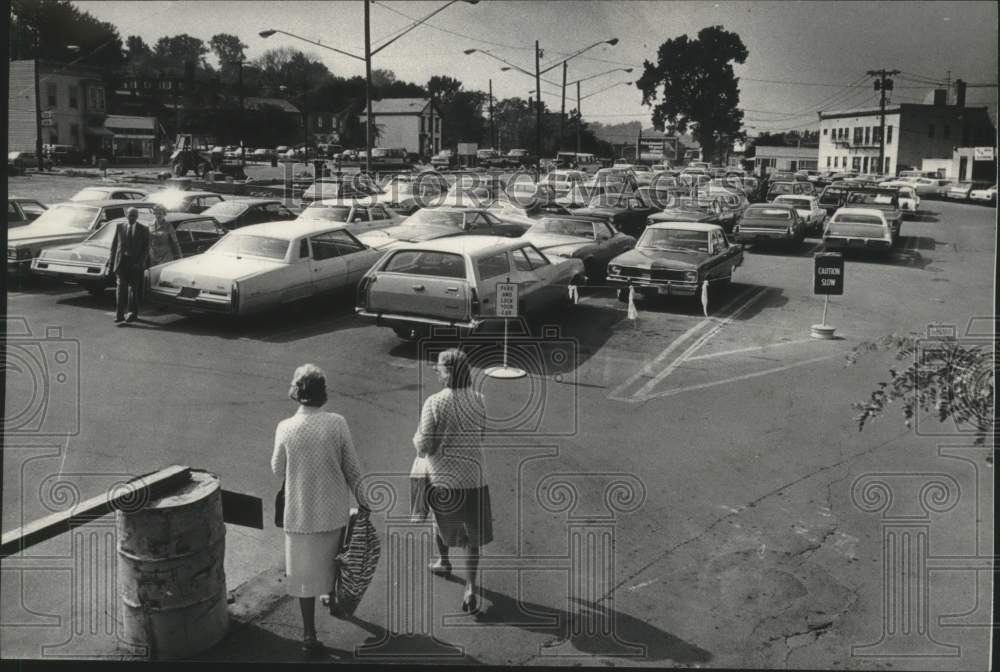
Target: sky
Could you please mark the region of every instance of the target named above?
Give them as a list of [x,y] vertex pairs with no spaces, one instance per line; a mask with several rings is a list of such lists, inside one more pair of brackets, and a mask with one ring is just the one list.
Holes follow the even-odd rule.
[[[392,69],[398,78],[423,84],[434,74],[457,77],[467,89],[487,90],[491,78],[495,97],[528,96],[535,79],[515,71],[501,72],[502,63],[480,53],[464,54],[465,49],[484,49],[526,70],[534,71],[533,41],[538,40],[543,51],[542,68],[591,44],[617,37],[619,44],[599,46],[569,61],[567,82],[619,68],[634,67],[631,75],[620,70],[581,82],[582,108],[585,119],[610,124],[637,120],[651,127],[651,109],[641,105],[641,93],[629,83],[641,75],[643,61],[654,59],[662,41],[685,34],[693,38],[704,26],[719,25],[740,35],[750,54],[744,65],[735,65],[748,134],[817,127],[816,111],[878,105],[868,70],[885,68],[903,71],[896,79],[892,102],[921,102],[940,80],[961,78],[970,83],[997,83],[997,2],[791,2],[687,2],[608,0],[483,0],[475,5],[456,2],[373,57],[373,67]],[[152,45],[160,36],[186,33],[206,40],[220,31],[238,35],[247,45],[250,60],[275,47],[295,47],[322,60],[335,75],[364,75],[364,63],[278,33],[265,40],[258,35],[264,29],[280,29],[356,54],[364,54],[364,14],[361,0],[288,1],[268,0],[78,1],[77,7],[117,26],[122,38],[136,34]],[[372,42],[375,48],[390,35],[445,5],[444,1],[373,0],[371,7]],[[969,88],[967,102],[997,111],[997,87]],[[560,104],[560,86],[543,84],[546,104],[556,110]],[[575,86],[568,87],[567,109],[575,108]],[[544,77],[558,84],[562,70],[558,67]]]

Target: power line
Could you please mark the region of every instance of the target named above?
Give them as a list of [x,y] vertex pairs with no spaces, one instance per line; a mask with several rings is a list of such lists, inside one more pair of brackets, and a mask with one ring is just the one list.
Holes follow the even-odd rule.
[[[498,43],[461,33],[435,25],[429,22],[425,22],[424,25],[449,34],[493,46],[508,49],[529,50],[535,48],[531,46],[520,46]],[[373,0],[374,3],[388,10],[416,22],[418,19],[376,0]]]

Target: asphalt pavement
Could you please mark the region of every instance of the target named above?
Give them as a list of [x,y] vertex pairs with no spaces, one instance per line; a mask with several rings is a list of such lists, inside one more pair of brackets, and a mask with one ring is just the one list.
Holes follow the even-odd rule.
[[[988,662],[990,573],[962,568],[992,550],[991,473],[982,448],[940,448],[972,441],[927,419],[916,430],[904,426],[898,410],[859,433],[850,403],[865,399],[894,363],[887,353],[866,354],[856,366],[844,365],[849,350],[863,341],[945,324],[958,332],[992,326],[995,209],[927,200],[920,221],[904,221],[901,242],[888,258],[848,258],[844,296],[831,298],[827,322],[836,327],[837,341],[811,340],[808,327],[820,321],[823,299],[812,295],[813,238],[797,249],[750,249],[732,287],[711,295],[708,318],[697,299],[644,302],[634,323],[609,288],[588,288],[579,304],[514,338],[512,351],[530,376],[518,381],[483,380],[483,391],[498,429],[487,452],[497,539],[484,549],[484,612],[478,619],[460,615],[461,583],[427,575],[428,529],[408,523],[406,482],[420,402],[436,389],[427,348],[354,318],[351,295],[329,297],[258,319],[235,321],[146,310],[136,326],[114,327],[112,292],[96,299],[75,288],[36,281],[7,292],[8,319],[30,332],[11,344],[35,355],[7,371],[6,417],[23,418],[24,431],[7,432],[4,462],[4,531],[90,496],[122,479],[176,463],[216,472],[225,488],[263,498],[267,522],[277,482],[268,469],[274,426],[295,409],[286,394],[291,372],[302,363],[315,362],[329,373],[330,408],[347,416],[376,499],[375,523],[384,537],[381,567],[354,621],[319,616],[320,635],[333,659],[375,662],[849,668],[984,669]],[[83,536],[65,535],[3,562],[2,638],[5,657],[116,655],[114,576],[103,583],[81,579]],[[225,568],[236,623],[227,639],[203,657],[213,660],[298,660],[298,605],[281,594],[282,533],[266,523],[264,531],[228,525]],[[924,513],[930,557],[954,559],[918,580],[925,607],[903,631],[886,631],[909,604],[883,595],[895,568],[885,534],[894,506]],[[79,178],[10,178],[10,192],[55,201],[83,185]],[[937,507],[916,482],[935,477],[961,494]],[[896,503],[882,510],[870,502],[865,479],[883,482]],[[112,566],[113,551],[89,549],[99,566]],[[500,351],[486,343],[479,365],[493,363]],[[103,602],[81,592],[83,585],[103,587]],[[47,363],[42,377],[28,371],[37,360]]]

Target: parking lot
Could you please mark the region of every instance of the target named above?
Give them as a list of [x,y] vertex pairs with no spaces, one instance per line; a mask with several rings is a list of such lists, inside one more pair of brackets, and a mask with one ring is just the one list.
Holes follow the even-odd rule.
[[[798,248],[749,249],[732,286],[710,295],[707,317],[698,299],[661,298],[642,302],[633,321],[610,287],[585,287],[575,307],[513,331],[509,355],[530,374],[517,382],[480,378],[492,418],[515,429],[494,434],[488,465],[499,532],[487,555],[557,552],[565,543],[564,518],[550,508],[524,507],[520,497],[554,474],[593,479],[603,474],[629,474],[640,483],[641,507],[616,519],[614,580],[599,587],[603,599],[613,596],[613,607],[672,637],[675,644],[649,659],[704,664],[703,648],[713,650],[712,666],[794,664],[807,633],[806,612],[839,619],[835,642],[812,648],[808,666],[824,667],[841,659],[837,644],[865,639],[881,627],[878,520],[852,506],[850,484],[864,472],[919,469],[933,440],[911,434],[895,414],[858,433],[850,403],[865,399],[892,363],[890,356],[871,355],[849,368],[844,358],[857,344],[892,333],[925,332],[930,324],[953,325],[962,332],[972,318],[993,315],[995,208],[928,200],[919,219],[904,221],[899,243],[887,257],[848,256],[844,295],[831,298],[827,322],[836,328],[837,340],[813,340],[808,328],[821,320],[823,301],[812,293],[813,256],[822,242],[810,237]],[[275,424],[294,410],[286,391],[294,367],[315,362],[330,375],[330,407],[348,417],[365,469],[371,473],[406,475],[412,456],[411,442],[423,396],[436,390],[427,342],[403,342],[390,331],[356,319],[353,295],[328,297],[248,320],[179,315],[147,307],[136,325],[115,327],[113,292],[94,298],[78,287],[31,280],[7,291],[7,318],[27,326],[35,340],[70,341],[69,384],[44,410],[45,422],[78,426],[63,446],[52,447],[43,433],[8,438],[4,472],[4,530],[49,513],[45,499],[28,494],[43,474],[58,473],[77,483],[83,497],[118,479],[183,463],[219,473],[226,488],[265,499],[265,521],[277,486],[268,468]],[[233,587],[282,561],[281,530],[228,527],[226,581]],[[53,203],[83,186],[79,178],[9,178],[8,191]],[[58,611],[63,591],[42,588],[51,576],[7,573],[3,581],[23,582],[39,613]],[[7,381],[7,416],[30,407],[37,381],[12,369]],[[560,609],[558,581],[531,581],[532,602]],[[5,641],[5,656],[31,655],[30,628]],[[484,583],[509,595],[512,573],[487,568]],[[971,605],[969,593],[957,591],[943,598],[956,614]],[[490,337],[476,368],[497,363],[501,351]],[[30,616],[5,605],[4,622],[17,624]],[[986,660],[963,658],[956,669],[982,666]],[[969,647],[967,656],[986,656],[984,647]],[[451,641],[469,638],[459,627]],[[372,590],[387,590],[381,575]],[[51,554],[56,541],[37,549]]]

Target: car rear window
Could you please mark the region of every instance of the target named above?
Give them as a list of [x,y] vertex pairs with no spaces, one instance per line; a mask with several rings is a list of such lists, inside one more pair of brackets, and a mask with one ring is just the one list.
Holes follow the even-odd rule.
[[882,226],[883,222],[880,218],[874,216],[857,214],[843,214],[833,218],[832,222],[844,224],[861,224]]
[[745,213],[745,217],[750,218],[766,219],[787,220],[791,218],[791,214],[789,210],[782,208],[749,208]]
[[457,254],[432,251],[411,251],[397,251],[388,261],[383,269],[386,272],[454,278],[466,278],[466,267],[464,258]]
[[211,250],[214,253],[227,254],[239,256],[249,256],[281,260],[285,258],[290,241],[283,239],[261,236],[231,233],[222,238]]
[[72,197],[70,200],[74,202],[86,201],[103,200],[108,199],[109,192],[105,189],[87,188],[82,190]]
[[351,210],[351,206],[340,206],[318,205],[313,204],[304,209],[300,217],[303,219],[312,219],[325,221],[342,222],[347,222]]

